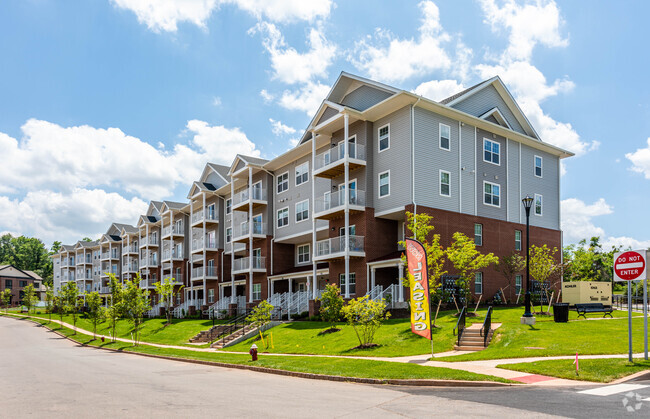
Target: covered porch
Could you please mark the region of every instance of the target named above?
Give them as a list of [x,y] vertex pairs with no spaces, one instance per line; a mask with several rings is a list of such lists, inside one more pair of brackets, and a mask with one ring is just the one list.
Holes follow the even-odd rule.
[[396,252],[383,258],[377,259],[367,263],[367,267],[369,274],[367,277],[367,287],[370,298],[377,301],[385,299],[389,308],[407,308],[408,304],[405,300],[405,294],[408,292],[402,284],[400,278],[404,277],[405,273],[405,268],[400,256],[401,252]]

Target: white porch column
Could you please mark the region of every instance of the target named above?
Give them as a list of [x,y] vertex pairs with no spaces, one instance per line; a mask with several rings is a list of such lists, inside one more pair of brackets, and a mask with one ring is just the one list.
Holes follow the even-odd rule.
[[249,303],[253,303],[253,236],[253,232],[254,228],[253,221],[253,171],[252,166],[249,166],[248,187],[249,211],[248,221],[249,247]]
[[344,200],[345,198],[344,206],[345,222],[344,226],[345,234],[344,238],[345,242],[344,252],[345,258],[345,287],[344,294],[346,299],[350,298],[349,279],[350,272],[349,261],[350,257],[349,252],[349,242],[350,238],[349,233],[350,224],[349,215],[349,160],[348,156],[349,150],[349,144],[348,140],[349,134],[349,117],[346,112],[344,115],[344,142],[343,140],[344,148]]
[[288,303],[287,308],[288,316],[288,320],[291,320],[290,311],[291,303],[293,298],[292,293],[292,280],[290,277],[288,280],[288,300],[287,298]]
[[398,265],[399,274],[398,283],[398,301],[400,302],[404,302],[403,288],[404,288],[402,283],[401,282],[401,278],[405,277],[404,276],[404,266],[401,262]]
[[377,268],[373,267],[371,269],[371,290],[375,287],[376,283],[376,279],[375,281],[376,275],[376,269]]
[[270,296],[273,296],[274,294],[274,282],[275,282],[274,280],[270,280]]
[[206,283],[206,262],[207,264],[206,257],[206,249],[207,245],[206,230],[206,195],[204,191],[202,194],[202,207],[201,209],[203,217],[203,241],[204,245],[203,250],[203,296],[204,302],[207,298]]
[[313,276],[312,299],[317,299],[317,262],[315,261],[316,251],[317,232],[316,231],[316,220],[314,216],[315,210],[315,178],[313,174],[315,169],[316,145],[316,135],[312,130],[311,134],[312,148],[312,160],[311,167],[312,171],[311,175],[312,197],[311,211],[312,225],[312,242],[311,251]]
[[[231,228],[231,239],[230,243],[231,247],[231,304],[236,304],[235,289],[235,276],[233,273],[235,256],[234,252],[235,246],[233,239],[235,234],[234,227],[234,211],[232,210],[234,202],[234,185],[235,179],[233,176],[231,179],[231,192],[230,196],[231,206],[231,214],[230,212],[231,220],[230,226]],[[226,212],[226,208],[224,206],[224,212]]]
[[188,280],[187,281],[186,286],[190,286],[191,282],[191,277],[193,269],[193,253],[192,255],[193,247],[192,249],[193,241],[193,225],[192,227],[193,221],[193,207],[194,199],[190,197],[190,215],[189,222],[190,220],[189,237],[189,246],[190,246],[188,254],[189,256],[189,271],[186,276]]

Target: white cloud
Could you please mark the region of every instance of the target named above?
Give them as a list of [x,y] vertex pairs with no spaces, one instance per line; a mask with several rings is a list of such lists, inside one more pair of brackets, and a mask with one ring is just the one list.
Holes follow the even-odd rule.
[[291,138],[289,141],[290,146],[293,147],[297,146],[300,140],[300,138]]
[[296,129],[292,127],[288,126],[284,124],[280,121],[277,121],[271,118],[269,118],[269,122],[271,123],[272,127],[272,132],[277,136],[285,135],[290,134],[294,134],[296,131]]
[[276,22],[285,23],[299,20],[312,21],[317,18],[327,18],[335,4],[330,0],[311,0],[307,1],[303,0],[222,0],[222,3],[228,3],[235,4],[241,9],[251,14],[259,20],[265,19]]
[[220,97],[213,97],[212,104],[213,106],[217,107],[221,106],[222,102]]
[[317,82],[309,82],[302,86],[296,90],[285,90],[280,97],[279,104],[283,107],[290,110],[300,110],[306,112],[308,116],[313,116],[324,99],[329,92],[330,86]]
[[[356,43],[353,52],[349,58],[356,67],[364,71],[372,78],[384,81],[402,81],[414,76],[427,74],[437,70],[449,70],[452,65],[452,60],[443,45],[452,39],[444,30],[440,22],[439,9],[432,1],[421,1],[419,6],[423,15],[418,38],[399,39],[387,30],[377,29],[374,35]],[[463,52],[467,58],[468,51]]]
[[298,52],[295,48],[288,46],[281,32],[274,24],[266,22],[260,22],[250,33],[259,32],[263,34],[263,44],[270,56],[272,67],[274,71],[273,78],[287,84],[306,83],[317,77],[327,76],[327,69],[336,55],[336,46],[329,42],[319,29],[311,28],[307,39],[308,51],[303,53]]
[[434,80],[422,83],[414,89],[414,93],[435,101],[440,101],[448,97],[467,88],[455,80],[451,80]]
[[95,237],[99,234],[105,232],[111,222],[119,222],[132,224],[136,221],[137,216],[146,212],[147,203],[138,198],[126,199],[119,194],[98,189],[91,190],[79,188],[75,188],[66,192],[56,192],[48,190],[41,190],[29,192],[20,199],[12,199],[0,195],[0,229],[10,229],[18,235],[22,234],[38,237],[48,244],[58,239],[67,243],[75,242],[84,236]]
[[647,140],[647,147],[638,149],[634,152],[625,154],[625,156],[632,164],[631,170],[639,173],[643,174],[646,179],[650,179],[650,137]]
[[30,119],[21,128],[23,135],[20,141],[0,132],[0,152],[5,162],[0,168],[0,193],[41,190],[69,191],[75,188],[100,187],[109,187],[135,194],[146,199],[159,199],[170,195],[178,183],[189,183],[200,175],[200,171],[207,161],[225,164],[230,164],[237,153],[259,156],[260,152],[239,128],[227,128],[223,126],[211,126],[204,121],[192,120],[187,123],[186,130],[193,136],[188,144],[176,144],[170,152],[128,135],[117,128],[100,129],[88,126],[63,127],[47,121]]
[[575,243],[582,239],[588,239],[594,236],[604,237],[605,233],[603,229],[597,226],[593,223],[592,218],[613,213],[612,207],[602,198],[591,204],[587,204],[583,201],[575,198],[570,198],[561,201],[561,215],[562,229],[564,233],[564,242],[569,243]]
[[275,97],[273,94],[269,93],[266,89],[262,89],[260,92],[260,96],[261,96],[265,103],[269,103],[273,101]]
[[136,14],[137,18],[140,23],[146,24],[149,29],[155,32],[176,32],[178,23],[181,22],[187,22],[204,29],[206,28],[206,23],[212,12],[217,6],[216,0],[111,0],[114,5],[122,9],[129,10]]

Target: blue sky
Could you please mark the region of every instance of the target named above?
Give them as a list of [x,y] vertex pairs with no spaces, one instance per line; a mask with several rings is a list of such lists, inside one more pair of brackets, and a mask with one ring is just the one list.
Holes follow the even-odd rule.
[[562,219],[566,244],[597,234],[608,244],[650,247],[650,227],[640,220],[650,199],[646,192],[650,184],[650,94],[645,75],[648,69],[646,2],[627,2],[625,7],[613,7],[605,1],[579,2],[525,1],[371,1],[337,2],[329,0],[116,0],[70,1],[25,0],[0,2],[0,152],[5,163],[0,168],[0,231],[39,236],[47,243],[57,240],[72,242],[83,236],[95,237],[106,230],[109,221],[133,223],[151,199],[185,200],[190,182],[197,178],[206,161],[229,164],[236,152],[271,158],[289,149],[308,124],[312,114],[342,70],[361,75],[438,100],[489,77],[499,74],[544,140],[576,152],[576,157],[565,160],[562,181]]

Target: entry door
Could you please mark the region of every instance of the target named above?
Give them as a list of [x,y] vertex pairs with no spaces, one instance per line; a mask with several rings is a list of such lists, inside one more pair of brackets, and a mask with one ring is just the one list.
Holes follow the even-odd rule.
[[[354,180],[349,181],[350,192],[349,203],[352,205],[356,205],[356,186],[357,182],[355,178]],[[345,203],[345,191],[344,193],[345,188],[345,184],[340,184],[339,187],[339,193],[340,203],[343,204]]]
[[261,194],[262,189],[262,185],[261,182],[258,182],[253,185],[253,199],[261,200],[262,192]]
[[[353,136],[348,139],[349,156],[352,158],[356,158],[356,136]],[[342,140],[340,143],[339,141],[339,158],[343,158],[344,156],[344,145]]]
[[253,234],[262,234],[262,216],[263,215],[260,214],[253,216]]

